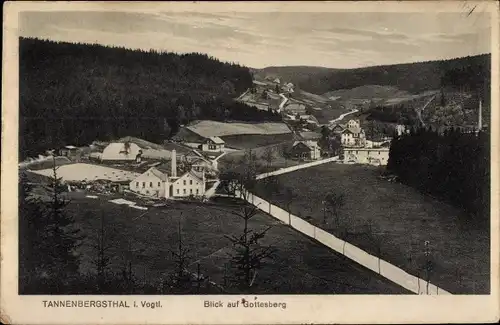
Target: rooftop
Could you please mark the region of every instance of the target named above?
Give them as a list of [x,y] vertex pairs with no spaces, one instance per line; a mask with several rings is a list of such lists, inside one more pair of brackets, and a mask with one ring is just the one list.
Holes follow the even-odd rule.
[[213,136],[209,138],[210,140],[216,144],[223,144],[225,143],[224,140],[217,136]]

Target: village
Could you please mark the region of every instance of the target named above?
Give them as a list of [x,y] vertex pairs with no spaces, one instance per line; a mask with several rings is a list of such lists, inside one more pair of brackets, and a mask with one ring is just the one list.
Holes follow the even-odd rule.
[[[150,205],[155,200],[196,200],[204,202],[214,195],[219,184],[220,164],[221,158],[231,153],[241,151],[227,145],[221,137],[207,135],[188,125],[183,127],[173,139],[165,140],[163,144],[156,144],[139,138],[127,137],[111,142],[94,141],[90,146],[80,147],[67,145],[62,148],[49,150],[37,158],[32,158],[20,163],[20,167],[32,173],[52,178],[54,172],[53,164],[57,165],[57,174],[67,186],[69,191],[84,191],[104,193],[117,193],[149,200]],[[338,158],[337,163],[383,166],[388,163],[391,137],[386,137],[381,141],[374,141],[367,139],[366,133],[357,119],[347,119],[348,115],[357,111],[352,110],[326,125],[320,125],[313,115],[305,114],[305,104],[296,102],[290,98],[293,93],[293,84],[285,83],[281,86],[279,79],[275,79],[270,84],[254,81],[257,86],[265,86],[262,91],[269,97],[277,93],[282,100],[274,109],[283,116],[282,134],[290,133],[292,140],[283,154],[298,164],[334,157]],[[129,202],[133,208],[146,209],[129,201],[118,201],[111,202]],[[251,130],[249,134],[241,133],[243,143],[246,136],[252,137]],[[341,144],[336,148],[332,148],[332,142]],[[202,125],[211,121],[200,121]],[[246,92],[256,91],[253,87]],[[343,117],[347,122],[343,123]]]
[[[485,90],[468,90],[453,84],[454,76],[476,72],[462,69],[478,59],[477,70],[486,63],[482,57],[337,71],[321,67],[276,67],[252,68],[200,53],[183,54],[141,51],[22,38],[23,46],[19,151],[19,172],[20,286],[19,291],[28,294],[50,293],[67,294],[242,294],[446,294],[488,292],[488,198],[488,115],[490,107]],[[414,71],[427,70],[431,84],[418,79]],[[52,252],[60,237],[69,238],[67,247]],[[60,79],[58,71],[67,71],[66,78]]]

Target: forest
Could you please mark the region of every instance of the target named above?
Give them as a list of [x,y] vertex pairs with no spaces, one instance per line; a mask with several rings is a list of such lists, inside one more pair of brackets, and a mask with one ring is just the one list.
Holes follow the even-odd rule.
[[222,62],[212,57],[198,53],[181,54],[165,52],[134,50],[90,44],[75,44],[20,37],[20,157],[24,158],[64,144],[85,145],[95,140],[106,140],[126,136],[136,136],[155,142],[161,142],[178,130],[179,126],[198,119],[254,121],[280,120],[279,116],[271,112],[263,111],[232,100],[252,85],[252,77],[248,68],[236,64]]
[[370,85],[393,86],[412,93],[418,93],[430,90],[435,90],[445,87],[450,87],[462,91],[473,91],[478,90],[482,98],[489,99],[490,95],[490,77],[491,53],[447,60],[432,61],[403,64],[376,66],[352,69],[332,70],[327,73],[324,72],[313,74],[296,81],[300,88],[312,93],[321,94],[334,90],[355,88],[364,85]]
[[439,133],[429,128],[412,129],[410,134],[394,138],[391,144],[387,170],[398,177],[402,182],[414,187],[427,194],[448,201],[453,205],[463,209],[473,218],[467,221],[476,221],[481,224],[489,223],[490,203],[490,135],[482,131],[478,133],[464,133],[452,128],[447,130],[443,133]]

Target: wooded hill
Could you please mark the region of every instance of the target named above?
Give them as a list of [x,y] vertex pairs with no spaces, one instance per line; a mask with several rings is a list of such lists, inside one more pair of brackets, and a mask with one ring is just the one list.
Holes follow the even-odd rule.
[[252,69],[252,73],[255,79],[260,80],[267,78],[273,80],[276,78],[284,79],[281,81],[291,82],[296,84],[309,78],[317,78],[329,75],[330,72],[338,70],[330,68],[309,66],[272,66],[261,69]]
[[452,59],[389,65],[374,66],[352,69],[335,69],[312,67],[270,67],[258,70],[253,73],[263,78],[267,75],[280,77],[297,85],[304,90],[316,94],[324,94],[333,90],[348,89],[367,85],[394,86],[401,90],[417,93],[429,90],[435,90],[444,87],[452,87],[458,90],[471,91],[478,89],[484,93],[483,98],[489,97],[491,55],[486,54]]
[[96,140],[108,140],[126,136],[134,136],[158,143],[177,131],[180,125],[197,119],[257,121],[280,120],[278,116],[232,100],[252,85],[252,77],[248,68],[232,63],[225,63],[207,55],[198,53],[180,54],[165,52],[133,50],[90,44],[63,43],[29,38],[20,38],[20,153],[22,158],[62,144],[84,145]]

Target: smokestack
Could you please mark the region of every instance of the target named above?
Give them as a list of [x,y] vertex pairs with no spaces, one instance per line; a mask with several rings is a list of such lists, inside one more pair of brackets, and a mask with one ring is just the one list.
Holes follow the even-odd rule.
[[172,150],[171,163],[171,176],[173,177],[177,177],[177,173],[176,158],[176,149]]
[[482,101],[480,96],[479,101],[479,105],[478,122],[478,130],[481,130],[482,128]]

